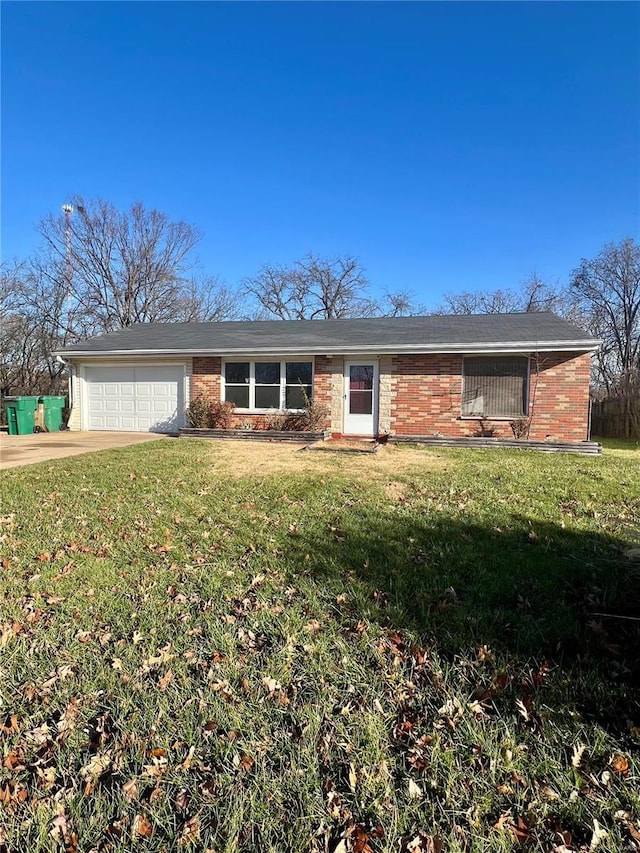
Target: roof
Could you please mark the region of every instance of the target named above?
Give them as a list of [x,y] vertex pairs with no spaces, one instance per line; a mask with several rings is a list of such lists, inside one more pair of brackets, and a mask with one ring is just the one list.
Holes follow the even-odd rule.
[[565,350],[586,351],[597,349],[600,342],[576,326],[549,312],[471,315],[435,315],[399,318],[245,321],[201,323],[139,324],[80,342],[57,352],[61,357],[155,355],[281,355],[296,353],[301,355],[330,354],[461,352]]

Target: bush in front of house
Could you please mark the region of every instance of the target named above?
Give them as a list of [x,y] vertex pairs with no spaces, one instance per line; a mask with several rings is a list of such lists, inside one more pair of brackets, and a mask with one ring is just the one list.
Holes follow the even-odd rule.
[[[238,429],[263,429],[269,431],[286,431],[315,432],[323,430],[330,410],[325,404],[312,400],[305,395],[305,407],[299,411],[274,411],[265,416],[260,422],[248,419],[238,424]],[[233,427],[234,404],[226,401],[212,401],[207,394],[198,394],[190,403],[185,410],[188,426],[197,429],[218,429],[227,430]]]
[[188,424],[191,428],[204,429],[229,429],[232,425],[232,417],[235,406],[233,403],[224,401],[213,401],[205,394],[200,394],[193,399],[185,410]]
[[515,439],[524,439],[528,438],[530,429],[531,422],[531,418],[522,417],[509,422]]

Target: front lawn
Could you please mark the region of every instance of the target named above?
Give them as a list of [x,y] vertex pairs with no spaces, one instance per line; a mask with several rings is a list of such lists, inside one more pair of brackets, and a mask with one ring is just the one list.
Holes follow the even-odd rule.
[[166,440],[13,470],[2,475],[0,615],[0,851],[252,851],[334,853],[506,851],[640,850],[640,453],[618,448],[596,458],[520,452],[386,448],[376,456],[305,452],[289,446]]

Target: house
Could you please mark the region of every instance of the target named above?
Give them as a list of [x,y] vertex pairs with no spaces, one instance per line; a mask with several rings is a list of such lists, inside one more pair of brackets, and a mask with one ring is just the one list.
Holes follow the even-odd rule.
[[184,409],[192,398],[203,393],[235,404],[234,419],[237,426],[259,425],[273,411],[303,407],[305,394],[327,405],[327,425],[334,434],[349,436],[408,435],[464,437],[488,432],[512,438],[512,424],[530,419],[530,439],[578,442],[588,438],[590,357],[600,342],[566,320],[546,312],[536,313],[327,320],[265,321],[138,325],[81,342],[58,353],[70,366],[71,430],[120,430],[174,432],[185,423]]

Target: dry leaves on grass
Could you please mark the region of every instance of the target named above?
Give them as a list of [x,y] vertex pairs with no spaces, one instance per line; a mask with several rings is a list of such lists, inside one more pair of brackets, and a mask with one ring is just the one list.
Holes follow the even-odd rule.
[[132,835],[134,839],[139,838],[150,838],[154,830],[152,824],[143,814],[137,814],[134,818],[132,826]]

